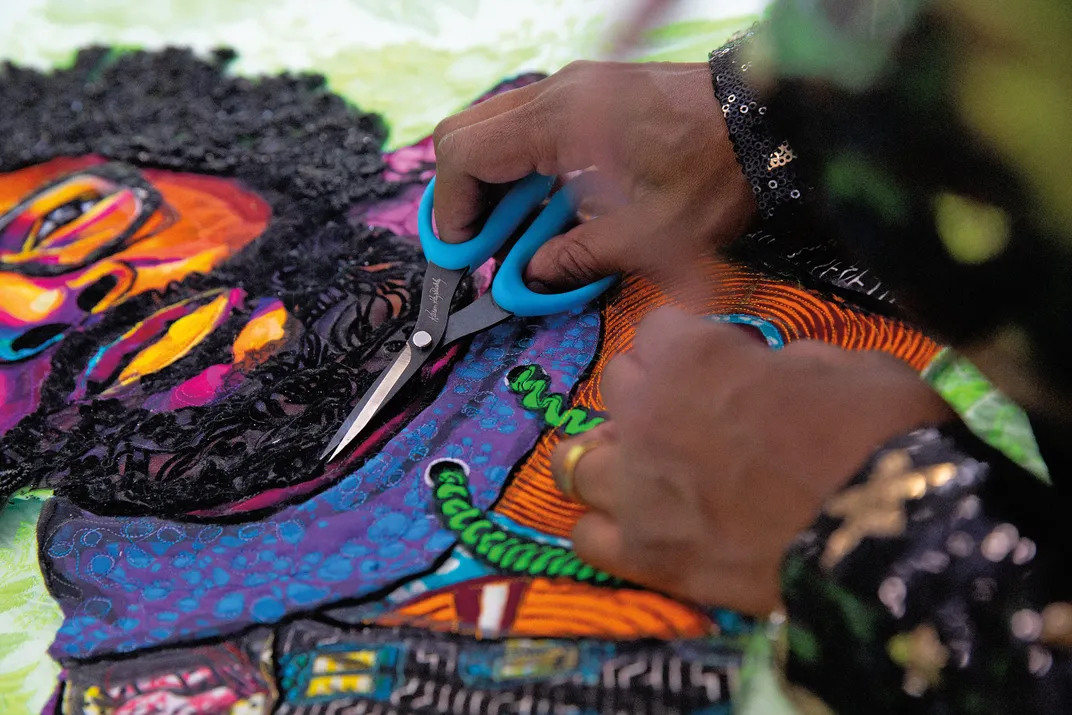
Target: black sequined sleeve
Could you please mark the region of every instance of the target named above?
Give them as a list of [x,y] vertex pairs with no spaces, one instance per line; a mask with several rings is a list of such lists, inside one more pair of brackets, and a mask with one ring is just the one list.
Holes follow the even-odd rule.
[[751,81],[752,66],[746,51],[765,27],[757,25],[708,55],[714,92],[722,110],[738,161],[753,190],[761,220],[754,230],[739,238],[727,251],[731,257],[747,262],[770,274],[815,281],[822,287],[828,286],[879,301],[893,301],[885,282],[869,267],[863,264],[844,246],[818,227],[808,204],[809,186],[801,169],[806,159],[798,156],[792,146],[790,127],[782,126],[769,111],[764,98]]
[[819,712],[832,711],[840,715],[898,713],[958,714],[1072,712],[1072,593],[1068,571],[1069,527],[1052,487],[1017,467],[959,426],[916,431],[887,444],[845,489],[829,501],[819,521],[792,546],[783,569],[783,594],[787,609],[785,674],[789,690]]
[[784,208],[793,206],[802,200],[805,190],[797,175],[794,162],[797,158],[786,136],[769,114],[762,97],[749,81],[751,65],[744,50],[753,41],[756,31],[755,27],[709,54],[709,59],[715,94],[720,104],[739,163],[754,192],[761,217],[772,218]]

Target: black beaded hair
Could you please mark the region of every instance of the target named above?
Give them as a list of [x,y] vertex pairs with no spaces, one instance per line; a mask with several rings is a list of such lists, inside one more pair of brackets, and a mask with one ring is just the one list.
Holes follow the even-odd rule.
[[[363,113],[326,89],[323,77],[309,74],[246,79],[225,72],[235,53],[223,51],[201,60],[188,51],[133,52],[94,48],[80,51],[71,67],[47,73],[5,64],[0,76],[0,173],[66,156],[97,155],[130,165],[232,177],[259,193],[272,207],[272,222],[259,239],[208,275],[193,275],[163,292],[137,295],[108,313],[100,325],[65,337],[54,357],[39,407],[0,440],[0,503],[21,486],[47,486],[97,512],[177,514],[230,501],[273,487],[308,479],[319,467],[318,452],[371,377],[360,365],[412,321],[417,307],[407,297],[416,293],[424,260],[416,248],[389,235],[346,222],[346,210],[358,202],[390,194],[391,187],[382,179],[384,126],[374,115]],[[307,330],[298,347],[275,356],[251,373],[240,390],[214,405],[155,414],[102,399],[78,408],[76,420],[67,415],[62,429],[50,416],[75,409],[65,404],[87,355],[160,306],[214,287],[243,287],[251,298],[276,297],[306,327],[344,299],[358,306],[355,321],[323,336]],[[142,380],[148,393],[172,386],[220,360],[248,311],[241,312],[180,362]],[[404,299],[401,316],[376,325],[368,307],[378,287],[388,280],[396,282]],[[150,467],[149,454],[170,454],[166,468]],[[360,269],[371,262],[393,265],[374,276]]]

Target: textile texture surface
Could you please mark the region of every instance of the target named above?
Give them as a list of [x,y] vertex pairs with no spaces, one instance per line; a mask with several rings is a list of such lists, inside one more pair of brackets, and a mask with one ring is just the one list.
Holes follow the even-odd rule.
[[[513,17],[480,0],[451,0],[432,12],[418,2],[326,2],[319,14],[285,1],[267,11],[244,3],[82,4],[33,0],[10,10],[2,51],[13,61],[0,75],[0,473],[0,709],[7,713],[119,713],[550,712],[722,712],[783,707],[765,688],[763,640],[749,621],[632,587],[579,561],[567,538],[582,509],[557,492],[550,475],[550,454],[559,439],[588,430],[601,420],[600,380],[607,361],[629,348],[638,321],[670,298],[643,280],[627,279],[598,304],[544,319],[511,320],[444,351],[345,457],[325,468],[319,453],[348,411],[400,348],[415,319],[424,260],[415,238],[417,201],[436,168],[429,133],[436,119],[480,98],[532,82],[575,56],[594,53],[611,3],[590,3],[582,10],[543,0]],[[909,325],[834,296],[732,262],[709,266],[712,291],[700,308],[715,319],[738,324],[775,349],[796,339],[821,339],[849,349],[884,349],[922,372],[941,348]],[[742,2],[713,14],[670,18],[648,38],[647,58],[699,61],[760,7]],[[981,415],[986,385],[944,362],[930,369],[934,380]],[[466,279],[460,299],[487,291],[494,264]],[[459,39],[463,22],[476,22],[475,40]]]

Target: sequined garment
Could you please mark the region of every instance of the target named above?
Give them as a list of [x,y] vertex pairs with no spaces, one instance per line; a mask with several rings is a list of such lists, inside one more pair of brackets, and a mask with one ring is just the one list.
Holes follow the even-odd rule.
[[[821,518],[792,548],[783,570],[784,596],[789,609],[787,679],[813,690],[837,713],[950,713],[1067,712],[1071,671],[1068,648],[1072,641],[1072,604],[1066,603],[1068,578],[1060,572],[1067,561],[1068,532],[1051,528],[1060,522],[1060,508],[1048,495],[1053,489],[1027,475],[959,426],[918,431],[889,442],[843,491],[830,500]],[[867,690],[858,688],[866,677]]]
[[[774,5],[768,22],[709,55],[713,80],[743,171],[754,187],[761,214],[759,229],[734,248],[747,254],[756,244],[774,248],[775,258],[760,256],[768,267],[782,261],[841,288],[897,300],[890,305],[956,345],[978,345],[1011,335],[1046,400],[1023,400],[1046,464],[1028,461],[1004,444],[987,444],[960,422],[909,433],[891,441],[827,504],[821,517],[790,549],[783,568],[783,594],[789,620],[782,639],[786,685],[805,712],[868,713],[1072,712],[1072,585],[1067,566],[1072,550],[1067,514],[1068,426],[1049,408],[1067,395],[1068,372],[1059,359],[1069,318],[1068,253],[1054,249],[1070,237],[1044,215],[1058,213],[1018,170],[1016,152],[1003,155],[968,127],[955,80],[957,13],[937,14],[920,0],[891,3],[785,1]],[[750,79],[759,71],[767,80],[761,93]],[[1068,19],[1054,2],[1050,20]]]
[[754,30],[744,34],[709,55],[713,84],[741,167],[753,190],[761,220],[760,224],[731,247],[731,255],[751,262],[769,272],[805,279],[809,276],[824,284],[851,292],[853,302],[861,302],[863,295],[879,301],[893,301],[890,291],[875,273],[854,260],[837,241],[818,227],[807,206],[808,185],[798,173],[795,150],[779,127],[768,119],[768,108],[759,92],[750,85],[748,73],[753,63],[741,53],[754,36]]

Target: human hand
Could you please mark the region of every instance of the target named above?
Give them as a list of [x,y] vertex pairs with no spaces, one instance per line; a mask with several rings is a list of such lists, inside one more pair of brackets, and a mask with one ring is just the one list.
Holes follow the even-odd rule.
[[716,244],[733,239],[744,231],[756,210],[752,192],[737,163],[720,108],[713,93],[709,68],[703,63],[658,63],[644,64],[576,62],[540,82],[499,95],[440,122],[434,133],[437,161],[435,208],[437,230],[445,242],[461,242],[475,235],[487,213],[495,185],[515,181],[531,173],[562,175],[595,167],[575,181],[584,213],[596,216],[544,245],[529,263],[525,280],[556,288],[576,286],[616,272],[642,273],[658,279],[677,274]]
[[[560,488],[590,507],[573,530],[574,550],[589,564],[631,581],[705,605],[727,607],[746,613],[767,614],[779,605],[778,573],[784,553],[797,534],[814,522],[827,498],[849,480],[874,450],[895,436],[921,426],[946,421],[953,413],[909,366],[878,352],[851,352],[816,341],[800,341],[774,352],[735,326],[721,325],[671,309],[660,309],[639,324],[633,350],[613,359],[604,371],[600,391],[612,420],[581,436],[559,443],[551,464]],[[572,485],[563,483],[564,463],[572,446],[597,441],[574,465]]]

